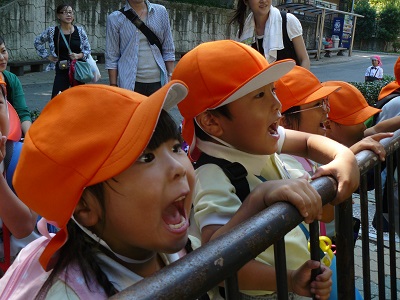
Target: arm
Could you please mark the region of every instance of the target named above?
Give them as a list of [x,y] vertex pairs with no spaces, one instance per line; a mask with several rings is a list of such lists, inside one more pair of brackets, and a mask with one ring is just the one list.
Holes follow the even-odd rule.
[[76,54],[75,53],[76,57],[72,59],[83,59],[87,60],[91,52],[91,49],[89,41],[86,33],[83,27],[78,27],[77,26],[81,44],[80,47],[82,51],[82,52],[78,54]]
[[301,36],[297,36],[292,40],[295,51],[300,63],[300,67],[301,66],[309,70],[310,68],[310,61],[309,56],[306,49],[303,37]]
[[[120,32],[119,27],[120,27],[117,23],[117,12],[113,12],[113,13],[109,15],[107,19],[106,32],[106,36],[105,59],[105,69],[110,70],[115,70],[117,71],[118,67],[118,62],[120,58],[121,54],[119,46],[120,44]],[[112,82],[110,77],[110,84],[112,83],[117,84],[117,77],[113,78],[114,82]],[[116,71],[115,75],[119,74]]]
[[393,132],[399,129],[400,127],[400,116],[396,116],[391,118],[380,122],[374,126],[368,128],[364,131],[364,135],[365,137],[370,136],[377,133],[389,132]]
[[363,150],[370,150],[374,152],[374,153],[378,155],[381,161],[385,161],[386,153],[385,149],[383,147],[379,142],[381,139],[391,137],[393,136],[393,133],[378,133],[380,134],[375,134],[371,136],[367,137],[356,143],[351,146],[350,149],[354,154],[356,154]]
[[50,58],[54,58],[51,55],[49,56],[48,52],[45,47],[46,43],[49,42],[50,36],[50,32],[51,28],[50,27],[48,28],[35,38],[34,42],[34,46],[38,54],[41,58],[49,58],[50,61],[52,59]]
[[328,138],[319,135],[315,135],[297,131],[286,130],[286,137],[282,148],[282,152],[309,158],[315,161],[325,165],[320,167],[313,176],[312,179],[327,175],[333,176],[338,181],[338,192],[332,204],[337,204],[347,199],[355,191],[359,184],[359,169],[354,154],[346,147]]
[[20,81],[17,76],[7,71],[2,74],[7,77],[9,88],[11,91],[10,95],[11,97],[10,101],[15,109],[19,117],[21,122],[21,126],[24,136],[32,124],[30,112],[27,106],[25,97],[21,82]]
[[[5,225],[6,225],[12,234],[17,238],[23,238],[31,234],[34,229],[36,222],[37,214],[30,210],[13,192],[9,187],[4,176],[0,176],[0,216]],[[0,143],[0,161],[3,161],[5,156],[5,151],[6,137],[2,135]]]
[[116,69],[110,69],[108,70],[109,78],[109,82],[111,86],[118,86],[117,82],[119,81],[117,81],[118,75],[118,70]]

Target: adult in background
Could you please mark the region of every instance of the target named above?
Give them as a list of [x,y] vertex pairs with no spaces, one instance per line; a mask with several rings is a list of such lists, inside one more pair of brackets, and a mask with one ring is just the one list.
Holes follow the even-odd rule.
[[107,23],[106,36],[105,67],[108,71],[110,85],[125,88],[149,96],[170,80],[174,67],[175,55],[175,51],[168,13],[165,7],[161,5],[151,3],[146,0],[128,0],[122,10],[126,12],[130,11],[136,14],[139,19],[155,34],[159,41],[162,51],[155,43],[151,44],[148,39],[125,15],[122,11],[115,11],[108,16]]
[[32,120],[30,114],[30,112],[27,106],[22,85],[20,81],[16,75],[6,70],[9,57],[7,49],[3,37],[0,36],[0,75],[2,80],[6,83],[7,93],[7,99],[10,103],[15,109],[19,117],[21,124],[21,128],[24,136],[32,124]]
[[[86,60],[91,52],[91,48],[88,39],[87,35],[83,27],[73,25],[74,17],[74,13],[72,5],[63,3],[56,8],[56,16],[60,23],[60,26],[50,26],[38,36],[35,38],[34,45],[40,57],[49,59],[49,61],[55,63],[55,76],[52,93],[52,99],[61,92],[71,87],[71,84],[69,76],[69,66],[72,60]],[[61,35],[61,30],[64,35],[70,49],[73,53],[69,53],[67,45]],[[74,85],[84,84],[79,82],[73,82]],[[49,46],[49,51],[45,48],[47,42]]]
[[372,56],[371,55],[371,59],[372,65],[367,68],[365,74],[365,82],[372,82],[378,80],[382,80],[383,78],[383,73],[382,62],[380,56],[376,55]]
[[[236,38],[236,40],[251,46],[266,57],[269,63],[287,58],[291,58],[295,60],[298,65],[310,70],[310,61],[302,35],[302,27],[300,22],[292,13],[281,12],[271,4],[271,0],[239,0],[235,13],[230,22],[231,24],[237,22],[240,26]],[[248,7],[251,11],[245,20]]]

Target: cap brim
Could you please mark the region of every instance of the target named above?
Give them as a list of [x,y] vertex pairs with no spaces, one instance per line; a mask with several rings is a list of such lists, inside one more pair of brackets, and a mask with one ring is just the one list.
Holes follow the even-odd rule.
[[348,126],[355,125],[365,122],[368,119],[374,115],[380,112],[382,110],[373,107],[371,106],[367,106],[345,117],[337,118],[338,119],[333,119],[329,117],[329,119],[337,123]]
[[210,108],[216,108],[230,103],[266,85],[276,81],[294,68],[295,64],[294,60],[289,59],[285,59],[273,63],[269,65],[264,69],[258,73],[257,73],[239,88],[226,97],[223,101]]
[[382,100],[382,99],[396,91],[400,89],[400,86],[398,82],[396,81],[392,81],[384,87],[382,89],[378,97],[378,101]]
[[342,88],[339,86],[323,86],[317,90],[310,95],[302,101],[296,104],[297,105],[301,105],[306,104],[325,98],[334,92]]

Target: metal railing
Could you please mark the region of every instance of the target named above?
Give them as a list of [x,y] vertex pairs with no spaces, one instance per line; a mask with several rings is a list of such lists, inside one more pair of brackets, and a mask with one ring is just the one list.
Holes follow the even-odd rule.
[[[274,244],[277,279],[277,292],[280,299],[288,299],[285,255],[283,237],[302,221],[302,217],[293,206],[282,201],[271,206],[237,226],[225,234],[190,253],[178,261],[164,268],[160,271],[115,295],[111,299],[197,299],[216,286],[221,282],[225,280],[226,299],[239,299],[239,294],[236,274],[239,269],[256,256],[270,246]],[[338,290],[338,299],[355,299],[354,251],[354,241],[352,219],[352,201],[350,199],[335,207],[337,276]],[[363,151],[356,156],[362,177],[359,191],[361,199],[361,209],[363,260],[364,299],[371,299],[368,225],[368,211],[365,205],[367,194],[367,172],[373,169],[375,176],[375,185],[377,209],[378,214],[382,212],[382,197],[381,164],[376,155],[369,151]],[[393,157],[399,158],[399,151],[400,131],[397,131],[393,137],[382,141],[387,153],[386,166],[388,170],[388,184],[393,186]],[[324,205],[332,201],[336,193],[336,181],[329,177],[325,177],[312,181],[312,185],[322,197]],[[395,248],[395,227],[391,224],[389,233],[390,239],[390,279],[391,299],[397,299]],[[378,249],[379,299],[385,299],[385,279],[384,274],[382,233],[378,231],[377,245]],[[310,227],[311,258],[319,260],[318,224],[314,222]],[[394,224],[394,215],[393,206],[393,188],[389,192],[389,223]],[[377,228],[382,228],[382,218],[378,217]]]

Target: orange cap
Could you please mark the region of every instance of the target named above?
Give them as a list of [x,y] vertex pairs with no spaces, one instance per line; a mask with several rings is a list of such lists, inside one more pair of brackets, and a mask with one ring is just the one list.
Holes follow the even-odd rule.
[[145,149],[154,131],[161,109],[170,108],[186,96],[187,88],[182,82],[172,81],[149,97],[124,89],[102,85],[83,85],[68,89],[51,100],[28,131],[12,183],[20,199],[33,210],[61,229],[50,242],[41,256],[40,261],[45,270],[51,269],[50,260],[56,252],[67,240],[66,226],[85,188],[104,181],[120,173],[129,167]]
[[182,130],[183,137],[190,146],[190,150],[193,151],[195,146],[194,118],[201,113],[209,109],[214,109],[234,101],[242,97],[255,90],[275,81],[292,69],[295,64],[293,60],[284,60],[269,64],[261,54],[251,47],[241,43],[230,40],[222,40],[218,41],[208,42],[202,44],[185,54],[175,67],[172,78],[184,81],[189,86],[189,95],[178,105],[180,112],[184,119]]
[[369,105],[364,97],[360,91],[354,86],[346,82],[340,81],[327,81],[321,84],[327,86],[341,86],[341,89],[337,92],[332,94],[329,98],[330,110],[328,118],[333,121],[340,124],[349,126],[350,125],[354,125],[362,123],[372,116],[382,111]]
[[320,82],[316,76],[308,70],[299,66],[295,66],[290,72],[275,82],[276,94],[282,105],[282,112],[284,112],[292,107],[301,105],[313,102],[326,97],[341,88],[338,86],[322,86]]
[[387,96],[391,94],[397,90],[400,89],[400,56],[396,61],[394,68],[395,81],[393,81],[384,87],[382,89],[378,97],[378,101],[381,100]]

